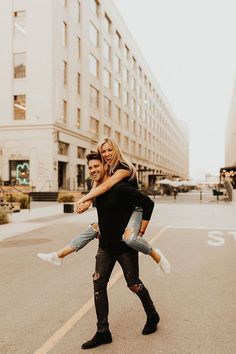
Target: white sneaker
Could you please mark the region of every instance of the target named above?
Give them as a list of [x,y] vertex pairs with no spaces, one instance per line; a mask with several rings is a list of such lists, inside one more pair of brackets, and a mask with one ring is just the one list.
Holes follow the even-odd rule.
[[160,273],[164,273],[166,274],[170,273],[170,268],[171,270],[170,263],[168,261],[159,249],[156,249],[156,252],[160,255],[161,259],[159,263],[157,263],[157,271],[160,275]]
[[46,261],[55,265],[60,266],[62,263],[62,258],[60,258],[58,257],[56,252],[51,252],[53,253],[38,253],[37,255],[41,260]]

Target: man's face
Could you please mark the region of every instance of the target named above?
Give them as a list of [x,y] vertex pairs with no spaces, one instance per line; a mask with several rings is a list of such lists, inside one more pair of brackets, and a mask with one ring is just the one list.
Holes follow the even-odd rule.
[[95,160],[90,160],[88,163],[88,167],[89,173],[93,181],[98,182],[100,183],[103,179],[105,175],[105,169],[101,161],[99,160],[93,159]]

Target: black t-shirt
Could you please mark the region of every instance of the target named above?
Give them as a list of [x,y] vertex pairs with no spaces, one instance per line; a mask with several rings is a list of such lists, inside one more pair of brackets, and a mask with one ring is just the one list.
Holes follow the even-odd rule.
[[[114,174],[117,170],[121,169],[125,170],[129,170],[129,166],[124,162],[118,162],[118,163],[114,170],[113,171],[113,172],[108,169],[108,174],[110,175]],[[138,181],[136,176],[134,176],[134,177],[130,179],[130,176],[126,177],[122,180],[122,181],[130,183],[134,188],[138,189]]]
[[130,218],[133,209],[133,205],[138,205],[142,207],[143,211],[143,220],[149,220],[153,211],[154,203],[150,198],[139,191],[128,183],[121,181],[116,184],[107,192],[101,195],[96,198],[96,204],[98,216],[99,227],[101,236],[99,240],[99,246],[112,254],[117,254],[125,252],[130,252],[133,250],[121,239]]

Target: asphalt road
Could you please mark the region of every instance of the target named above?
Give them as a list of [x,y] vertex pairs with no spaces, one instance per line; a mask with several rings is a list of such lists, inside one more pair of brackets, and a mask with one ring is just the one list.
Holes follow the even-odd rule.
[[[146,319],[138,298],[128,290],[121,274],[119,266],[115,268],[109,289],[110,309],[110,326],[113,336],[113,343],[86,352],[93,353],[137,354],[146,353],[155,354],[160,353],[175,354],[236,354],[236,269],[235,265],[236,237],[236,207],[224,202],[217,203],[205,194],[205,200],[200,204],[197,195],[178,196],[176,201],[170,198],[158,200],[152,219],[145,237],[156,247],[160,248],[170,261],[172,268],[171,275],[157,276],[154,263],[149,256],[140,255],[140,277],[148,288],[161,318],[157,333],[147,336],[142,336],[141,331]],[[58,354],[71,354],[84,352],[79,346],[94,335],[96,328],[96,321],[92,298],[93,291],[92,278],[97,241],[92,242],[78,254],[70,255],[59,268],[41,261],[35,256],[39,252],[50,252],[63,246],[90,222],[96,219],[95,211],[90,211],[81,216],[67,215],[57,218],[52,217],[36,221],[40,224],[36,230],[5,239],[0,244],[0,353],[39,354],[47,353]]]

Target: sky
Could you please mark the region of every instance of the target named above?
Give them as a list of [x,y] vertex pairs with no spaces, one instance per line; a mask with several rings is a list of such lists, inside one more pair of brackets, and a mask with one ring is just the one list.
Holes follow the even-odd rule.
[[236,0],[112,0],[115,4],[158,82],[164,94],[178,119],[186,121],[189,129],[190,149],[190,178],[204,178],[206,173],[219,175],[219,168],[225,166],[225,129],[230,107],[236,75]]

